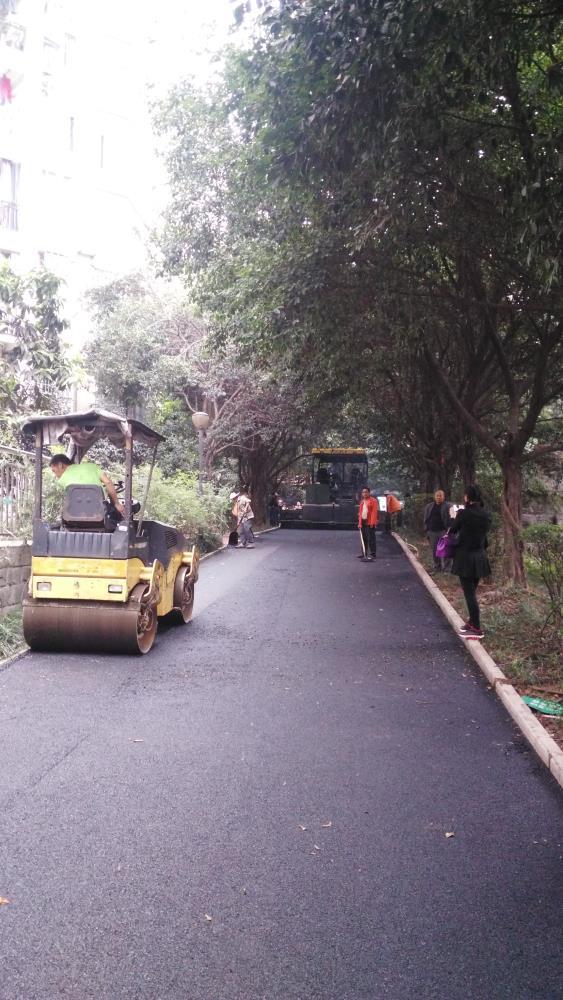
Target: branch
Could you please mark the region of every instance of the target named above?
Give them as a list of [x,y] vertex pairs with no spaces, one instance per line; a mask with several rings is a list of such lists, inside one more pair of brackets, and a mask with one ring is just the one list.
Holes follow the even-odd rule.
[[424,352],[428,363],[431,367],[461,419],[470,431],[474,433],[499,461],[502,461],[503,450],[494,437],[481,424],[477,419],[463,404],[458,397],[449,380],[442,369],[437,363],[425,345]]
[[534,461],[541,456],[563,450],[563,440],[554,443],[538,446],[530,452],[526,452],[522,455],[521,462],[524,463]]

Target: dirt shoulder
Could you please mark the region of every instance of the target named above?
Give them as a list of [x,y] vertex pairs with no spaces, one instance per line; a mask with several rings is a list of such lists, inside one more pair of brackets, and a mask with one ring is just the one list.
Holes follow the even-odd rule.
[[[481,582],[478,593],[482,624],[485,631],[484,647],[516,689],[520,695],[531,695],[563,704],[563,665],[560,645],[546,639],[543,626],[548,613],[548,598],[539,586],[530,585],[528,589],[502,586],[494,582]],[[467,612],[458,578],[450,573],[435,573],[427,541],[406,530],[401,530],[400,535],[415,550],[419,561],[454,608],[465,620]],[[556,718],[535,713],[538,720],[563,749],[563,717]]]

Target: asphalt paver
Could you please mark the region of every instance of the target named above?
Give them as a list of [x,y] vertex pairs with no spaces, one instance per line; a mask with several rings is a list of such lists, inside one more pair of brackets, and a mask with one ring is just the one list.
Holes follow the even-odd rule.
[[183,628],[165,623],[148,657],[31,653],[0,670],[0,895],[0,988],[1,1000],[454,1000],[551,1000],[561,995],[561,791],[514,725],[392,539],[379,537],[377,561],[360,563],[355,532],[282,531],[264,535],[253,550],[226,550],[202,565],[193,623]]

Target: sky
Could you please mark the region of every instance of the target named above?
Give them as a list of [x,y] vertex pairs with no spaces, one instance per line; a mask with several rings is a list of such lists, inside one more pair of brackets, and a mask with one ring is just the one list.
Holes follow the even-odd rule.
[[193,75],[203,82],[213,73],[213,63],[210,55],[218,50],[227,42],[234,23],[232,4],[227,0],[158,0],[157,4],[147,4],[148,29],[151,40],[151,59],[150,76],[157,92],[164,91],[185,75]]

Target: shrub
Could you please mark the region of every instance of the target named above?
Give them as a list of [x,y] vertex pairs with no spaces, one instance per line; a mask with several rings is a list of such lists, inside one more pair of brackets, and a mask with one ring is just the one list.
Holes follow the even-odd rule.
[[549,598],[550,610],[543,628],[549,627],[554,637],[561,638],[561,629],[563,621],[563,527],[552,524],[536,524],[525,529],[523,535],[527,551],[533,567],[539,574],[548,592]]
[[[205,483],[203,494],[199,494],[197,478],[181,472],[166,478],[160,470],[155,468],[152,477],[146,509],[146,517],[170,524],[181,530],[191,542],[196,542],[203,551],[209,551],[221,545],[222,537],[228,526],[229,512],[228,489],[217,491]],[[134,490],[136,499],[141,501],[148,474],[148,466],[137,471],[134,477]]]
[[0,661],[10,656],[25,647],[22,628],[22,615],[21,611],[13,611],[3,616],[0,620]]
[[432,494],[421,493],[423,494],[413,494],[405,499],[404,512],[404,524],[419,535],[424,535],[424,510],[426,505],[434,499]]
[[[209,551],[221,545],[222,537],[228,527],[229,513],[228,488],[218,490],[206,484],[203,493],[199,495],[197,478],[184,473],[177,473],[169,477],[164,476],[160,469],[154,468],[146,509],[145,518],[159,520],[180,529],[192,542],[196,542],[202,551]],[[43,500],[42,507],[44,520],[50,523],[60,522],[64,490],[48,468],[43,474]],[[146,465],[134,470],[133,477],[134,499],[141,500],[144,494],[149,469]],[[23,537],[31,537],[32,529],[33,501],[31,497],[22,515],[19,534]],[[107,469],[109,477],[115,482],[124,479],[123,465]]]

